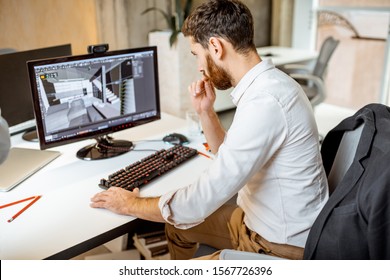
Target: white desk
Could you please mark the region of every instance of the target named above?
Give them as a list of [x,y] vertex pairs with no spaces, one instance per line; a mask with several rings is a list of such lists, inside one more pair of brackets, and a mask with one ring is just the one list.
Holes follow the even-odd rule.
[[263,60],[271,58],[275,66],[280,66],[288,64],[301,63],[305,63],[310,62],[316,59],[318,55],[318,53],[314,51],[299,49],[285,47],[275,46],[271,46],[267,47],[261,47],[256,49]]
[[[301,64],[305,64],[309,63],[313,61],[318,57],[318,53],[314,51],[284,47],[274,46],[270,46],[266,47],[261,47],[256,49],[263,60],[268,59],[272,59],[275,66],[280,66],[288,64],[294,64],[298,63]],[[217,112],[230,109],[235,107],[231,100],[230,95],[231,89],[223,91],[216,90],[217,97],[214,107]]]
[[[161,120],[113,134],[115,139],[127,139],[135,142],[135,150],[115,158],[95,161],[84,161],[76,158],[75,154],[77,150],[93,141],[89,140],[58,147],[52,149],[60,151],[62,155],[37,173],[7,193],[0,193],[0,205],[36,195],[42,195],[42,198],[11,223],[6,222],[9,218],[22,208],[26,204],[19,204],[0,210],[0,259],[67,259],[77,255],[109,241],[126,233],[135,223],[136,219],[133,217],[118,215],[103,209],[94,209],[89,206],[91,197],[101,190],[98,186],[100,179],[123,167],[144,157],[154,152],[137,152],[136,150],[169,148],[169,145],[159,141],[155,142],[136,142],[141,140],[152,139],[160,139],[169,132],[177,132],[186,134],[186,121],[163,113]],[[141,196],[156,196],[170,190],[176,189],[190,183],[212,162],[209,158],[198,156],[141,189]],[[29,148],[38,148],[38,143],[30,143],[21,139],[21,135],[12,136],[12,145]],[[191,142],[189,146],[202,150],[203,135],[195,138],[190,138]]]

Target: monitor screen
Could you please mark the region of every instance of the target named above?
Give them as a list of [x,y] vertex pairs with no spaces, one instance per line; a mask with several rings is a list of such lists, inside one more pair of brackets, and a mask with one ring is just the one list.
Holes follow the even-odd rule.
[[6,119],[10,127],[10,133],[14,134],[34,128],[36,124],[35,122],[28,75],[26,63],[30,60],[49,58],[64,56],[68,56],[72,54],[70,44],[63,45],[25,51],[15,52],[0,55],[0,105],[3,117]]
[[118,155],[132,149],[132,142],[115,140],[107,134],[160,119],[159,86],[158,81],[157,50],[156,46],[83,55],[63,57],[58,59],[47,59],[27,62],[30,79],[32,96],[41,150],[52,147],[90,138],[96,139],[97,143],[82,149],[77,153],[78,158],[89,159],[99,159]]

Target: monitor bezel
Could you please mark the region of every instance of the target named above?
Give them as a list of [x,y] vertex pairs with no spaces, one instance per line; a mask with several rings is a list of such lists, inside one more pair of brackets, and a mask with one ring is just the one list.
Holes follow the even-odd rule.
[[[44,59],[29,61],[27,63],[31,91],[38,136],[40,147],[42,150],[81,141],[89,139],[97,139],[102,136],[125,130],[134,127],[161,119],[160,94],[159,87],[159,83],[157,51],[157,46],[148,46],[146,47],[132,48],[128,49],[111,51],[100,53],[95,53],[78,55],[74,55],[55,58]],[[144,52],[151,51],[153,52],[153,61],[155,85],[155,89],[156,115],[144,119],[134,120],[124,125],[122,124],[101,129],[90,132],[86,132],[66,139],[61,139],[54,141],[46,142],[41,109],[40,108],[39,94],[36,84],[36,79],[34,67],[52,64],[69,62],[81,60],[101,58],[126,54]]]

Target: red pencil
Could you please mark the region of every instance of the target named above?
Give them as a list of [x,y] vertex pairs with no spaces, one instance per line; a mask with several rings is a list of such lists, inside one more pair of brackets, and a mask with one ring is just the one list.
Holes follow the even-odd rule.
[[32,197],[27,198],[17,201],[7,204],[0,206],[0,209],[10,206],[26,201],[36,198],[36,196],[32,196]]
[[27,209],[38,200],[42,197],[40,196],[36,196],[30,203],[23,208],[10,219],[9,218],[8,222],[11,222],[15,219]]
[[198,151],[198,155],[199,154],[206,157],[211,159],[212,158],[208,155]]

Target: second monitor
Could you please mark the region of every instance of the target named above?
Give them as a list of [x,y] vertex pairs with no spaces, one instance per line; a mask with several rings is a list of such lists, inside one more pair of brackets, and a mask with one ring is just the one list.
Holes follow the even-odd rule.
[[112,139],[108,134],[160,119],[159,87],[158,80],[157,47],[146,47],[133,49],[66,57],[59,59],[47,59],[28,62],[28,67],[35,113],[41,149],[44,149],[93,137],[97,142],[78,151],[77,156],[83,159],[101,159],[119,155],[132,149],[132,145],[130,141]]
[[34,114],[32,102],[26,63],[30,60],[49,58],[64,56],[68,56],[72,54],[70,44],[62,45],[23,51],[17,51],[10,53],[0,55],[0,105],[3,117],[6,119],[10,127],[10,133],[13,134],[26,131],[31,133],[24,134],[25,140],[31,140],[36,139]]

